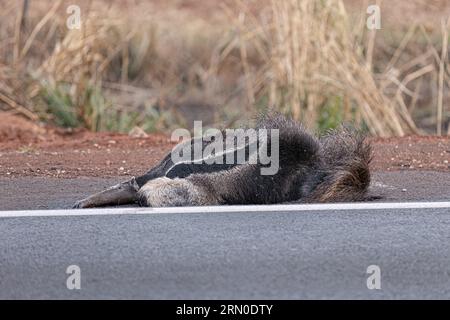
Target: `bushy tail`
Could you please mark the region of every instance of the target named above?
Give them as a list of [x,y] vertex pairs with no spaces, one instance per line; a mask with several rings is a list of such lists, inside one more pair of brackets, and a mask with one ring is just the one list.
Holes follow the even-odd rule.
[[370,183],[370,174],[369,165],[372,157],[371,146],[362,134],[347,128],[340,128],[342,129],[332,131],[320,139],[321,145],[321,157],[323,160],[323,167],[322,178],[312,193],[309,200],[313,202],[338,202],[361,201],[367,199],[367,193]]

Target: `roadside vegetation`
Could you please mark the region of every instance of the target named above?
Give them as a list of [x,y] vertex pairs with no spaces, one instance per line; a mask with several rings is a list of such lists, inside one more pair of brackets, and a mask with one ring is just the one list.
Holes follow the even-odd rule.
[[[171,1],[88,1],[0,0],[0,109],[20,114],[29,119],[68,128],[82,127],[94,131],[129,132],[135,125],[148,132],[164,131],[181,126],[192,126],[192,120],[202,120],[208,125],[232,126],[269,109],[279,111],[302,121],[314,130],[325,131],[344,122],[351,122],[376,136],[401,136],[409,134],[450,134],[450,66],[448,47],[450,20],[444,16],[416,19],[414,23],[402,23],[402,19],[383,22],[381,30],[369,30],[366,25],[368,2],[333,0],[308,0],[220,1],[204,9],[200,1],[187,1],[188,8],[175,6]],[[81,29],[68,29],[66,7],[75,3],[81,7]],[[445,0],[432,2],[432,9],[442,14],[450,9]]]

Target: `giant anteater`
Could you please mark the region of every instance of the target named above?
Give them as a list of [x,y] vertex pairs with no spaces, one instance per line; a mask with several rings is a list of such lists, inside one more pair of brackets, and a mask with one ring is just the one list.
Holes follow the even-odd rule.
[[[142,206],[162,207],[167,206],[230,205],[239,204],[256,204],[334,202],[362,201],[368,199],[367,193],[370,182],[369,164],[371,159],[371,147],[363,135],[354,130],[343,127],[329,132],[319,138],[307,132],[301,124],[280,115],[262,117],[255,129],[278,129],[278,154],[279,168],[275,175],[263,175],[260,170],[264,165],[250,161],[249,141],[244,142],[245,161],[237,164],[205,163],[205,159],[194,158],[190,161],[174,161],[170,153],[156,166],[143,175],[119,184],[76,203],[74,208],[84,208],[108,205],[118,205],[138,202]],[[200,144],[203,149],[211,143],[202,138],[194,138],[177,146],[182,146]],[[236,153],[237,146],[232,150],[225,150],[225,153]],[[272,144],[271,139],[266,139],[266,144]],[[216,155],[222,158],[224,153]]]

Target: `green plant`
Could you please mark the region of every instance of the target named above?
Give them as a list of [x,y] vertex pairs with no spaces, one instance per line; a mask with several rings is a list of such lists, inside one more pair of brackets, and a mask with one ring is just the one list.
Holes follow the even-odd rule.
[[70,127],[72,128],[80,126],[80,120],[71,98],[66,89],[65,86],[43,86],[41,90],[41,95],[47,106],[46,114],[47,112],[53,121],[58,125],[64,127]]
[[323,132],[328,130],[337,128],[343,121],[344,117],[344,113],[343,100],[341,96],[335,96],[337,97],[332,97],[327,100],[320,108],[318,123],[318,128],[319,132]]

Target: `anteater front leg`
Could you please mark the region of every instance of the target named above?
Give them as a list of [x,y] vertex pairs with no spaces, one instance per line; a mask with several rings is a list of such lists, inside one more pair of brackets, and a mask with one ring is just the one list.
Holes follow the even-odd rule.
[[194,183],[189,179],[179,178],[172,179],[165,177],[161,177],[147,182],[138,192],[140,206],[161,207],[192,206],[213,205],[220,205],[220,200],[212,190],[208,190],[204,184]]
[[97,193],[82,200],[76,202],[73,208],[87,208],[104,206],[109,205],[120,205],[134,203],[138,200],[137,194],[139,187],[134,177],[132,179],[118,184],[107,189],[101,192]]

